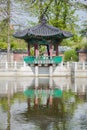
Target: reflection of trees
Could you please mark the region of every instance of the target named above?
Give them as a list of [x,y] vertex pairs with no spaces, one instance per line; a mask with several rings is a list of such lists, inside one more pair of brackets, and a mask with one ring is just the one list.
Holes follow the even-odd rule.
[[[10,105],[15,104],[13,103],[17,100],[20,102],[22,102],[27,99],[25,97],[22,93],[17,93],[12,96],[10,94]],[[1,106],[5,112],[8,111],[8,95],[6,95],[0,98],[0,102]]]
[[55,98],[54,97],[53,102],[50,106],[50,102],[48,101],[47,100],[47,105],[45,106],[38,103],[37,105],[35,102],[33,107],[29,105],[31,104],[30,103],[31,99],[29,98],[27,99],[28,107],[28,114],[32,116],[33,115],[39,115],[37,114],[41,115],[54,116],[56,116],[62,118],[64,113],[64,109],[63,106],[64,108],[61,98]]
[[10,111],[11,107],[11,90],[9,86],[8,88],[8,93],[7,97],[8,105],[8,110],[7,117],[8,115],[7,121],[7,125],[8,123],[7,128],[6,130],[10,130],[10,123],[11,115]]
[[72,116],[75,110],[79,103],[80,103],[84,102],[84,98],[80,98],[81,95],[78,95],[78,93],[72,92],[70,89],[68,92],[64,91],[63,94],[63,100],[64,106],[64,110],[66,117],[70,119]]
[[[56,127],[58,128],[59,126],[58,127],[58,123],[59,119],[61,122],[64,116],[64,108],[63,103],[61,98],[53,98],[52,104],[50,104],[50,98],[48,98],[47,103],[47,105],[46,106],[39,104],[39,101],[38,104],[35,104],[35,101],[33,106],[30,106],[30,102],[32,101],[29,97],[27,100],[28,105],[28,109],[24,114],[25,118],[29,119],[27,120],[32,120],[37,124],[39,121],[40,125],[39,123],[41,130],[45,130],[43,129],[47,130],[48,126],[53,122],[55,126]],[[56,125],[55,123],[54,123],[56,119],[57,123],[57,126]],[[63,123],[63,127],[65,128],[64,121]]]
[[1,106],[5,113],[6,111],[7,113],[7,129],[5,130],[10,130],[10,128],[11,122],[10,124],[11,120],[10,122],[11,118],[11,105],[15,102],[13,101],[18,100],[20,103],[22,100],[22,103],[25,99],[24,95],[21,93],[14,94],[14,96],[11,95],[11,90],[9,86],[8,90],[7,95],[4,96],[0,98],[0,102]]
[[2,97],[1,96],[0,101],[1,106],[5,112],[6,111],[8,110],[8,106],[7,97]]

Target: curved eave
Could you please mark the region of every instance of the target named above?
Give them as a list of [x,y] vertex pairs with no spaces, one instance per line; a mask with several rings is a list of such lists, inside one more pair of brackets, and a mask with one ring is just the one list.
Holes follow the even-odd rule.
[[81,50],[77,51],[79,53],[87,53],[87,49],[79,49]]
[[57,38],[55,39],[59,38],[63,39],[68,38],[73,36],[71,33],[63,30],[61,30],[55,27],[45,24],[42,23],[34,27],[31,27],[31,28],[20,31],[17,32],[12,35],[16,38],[23,39],[25,39],[23,40],[34,38],[36,39],[41,38],[39,39],[44,38],[50,39],[48,38],[55,38],[53,39]]
[[73,36],[71,33],[67,32],[68,33],[61,33],[63,32],[53,35],[38,35],[30,34],[29,36],[29,33],[27,39],[32,39],[30,38],[39,39],[43,38],[47,39],[51,39],[49,38],[56,39],[64,39],[69,38]]
[[61,33],[62,34],[50,35],[39,35],[29,34],[31,35],[27,34],[23,35],[18,35],[18,33],[12,35],[16,38],[23,39],[25,40],[34,38],[35,39],[42,39],[43,38],[48,39],[52,38],[53,39],[64,39],[69,38],[73,36],[72,34],[68,34],[68,35]]
[[27,34],[28,30],[27,29],[25,30],[19,31],[14,33],[13,36],[13,37],[21,39],[24,39],[28,37],[28,32]]
[[65,38],[69,38],[73,36],[74,35],[67,31],[62,31],[62,33]]

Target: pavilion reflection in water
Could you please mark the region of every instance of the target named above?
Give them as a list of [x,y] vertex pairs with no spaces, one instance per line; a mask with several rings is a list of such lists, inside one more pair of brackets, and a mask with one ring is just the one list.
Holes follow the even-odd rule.
[[61,98],[62,94],[62,91],[61,90],[57,88],[53,89],[49,88],[44,89],[40,87],[41,88],[31,89],[30,88],[24,91],[24,93],[27,97],[28,101],[28,106],[30,107],[35,106],[39,106],[37,107],[42,106],[43,107],[48,106],[52,106],[55,98],[56,100]]
[[56,88],[54,89],[47,87],[45,89],[40,86],[41,87],[35,88],[29,88],[24,91],[24,94],[27,98],[28,110],[26,114],[30,116],[30,115],[33,116],[37,115],[38,116],[56,116],[62,118],[63,118],[64,108],[62,100],[62,91],[60,89]]
[[69,91],[71,88],[71,91],[75,92],[77,94],[87,95],[87,87],[86,87],[87,85],[86,78],[82,79],[77,78],[75,79],[65,78],[64,77],[58,78],[30,78],[26,77],[28,78],[17,78],[19,79],[11,78],[0,78],[0,97],[6,96],[6,98],[9,90],[12,98],[14,94],[18,93],[22,92],[21,93],[29,87],[30,88],[32,86],[36,88],[43,86],[45,86],[45,88],[49,86],[49,88],[58,88],[62,90],[63,92],[64,90]]
[[[42,130],[46,130],[61,129],[65,130],[67,125],[72,117],[79,102],[84,103],[86,100],[87,102],[87,90],[86,85],[87,87],[86,79],[82,80],[75,79],[71,81],[70,79],[60,78],[59,79],[57,78],[54,79],[50,78],[46,78],[24,79],[20,78],[22,79],[12,80],[6,80],[4,79],[0,81],[1,88],[0,89],[0,100],[2,103],[1,107],[5,106],[4,105],[3,103],[4,103],[8,106],[7,111],[7,115],[4,119],[8,118],[7,119],[7,129],[13,129],[15,125],[15,129],[19,127],[20,126],[22,126],[26,124],[28,128],[29,129],[34,130],[38,130],[36,129]],[[34,129],[32,128],[30,128],[33,123],[33,125]],[[3,118],[1,122],[1,123],[4,122]],[[3,100],[4,98],[4,102],[2,102]],[[52,127],[53,129],[50,128]],[[26,129],[27,129],[27,128],[23,128]],[[18,107],[17,105],[18,103]]]

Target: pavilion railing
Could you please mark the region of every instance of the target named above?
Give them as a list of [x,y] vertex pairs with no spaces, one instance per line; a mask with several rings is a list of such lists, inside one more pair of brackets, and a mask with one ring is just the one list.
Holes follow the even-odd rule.
[[56,56],[52,57],[46,56],[41,56],[37,57],[31,56],[26,56],[25,55],[24,60],[27,64],[58,64],[62,62],[62,56]]
[[[23,67],[24,67],[24,68],[28,66],[29,65],[25,62],[19,62],[13,61],[15,62],[0,62],[0,71],[8,71],[6,70],[12,71],[20,69],[19,70]],[[62,63],[58,64],[58,67],[62,67],[60,68],[65,67],[67,69],[73,70],[74,68],[74,71],[77,70],[75,71],[80,70],[84,70],[82,71],[87,70],[87,62],[60,62]],[[31,65],[32,65],[32,64],[31,63]]]

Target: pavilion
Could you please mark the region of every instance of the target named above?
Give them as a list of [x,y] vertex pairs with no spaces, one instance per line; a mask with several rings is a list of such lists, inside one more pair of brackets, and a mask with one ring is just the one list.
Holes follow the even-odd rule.
[[[53,63],[58,64],[62,61],[62,57],[60,56],[58,56],[58,47],[62,41],[63,39],[67,38],[72,37],[72,34],[69,32],[62,30],[60,30],[60,29],[47,24],[47,22],[45,18],[46,17],[43,17],[40,23],[37,25],[21,31],[16,32],[13,36],[16,38],[23,39],[27,42],[28,54],[28,56],[24,57],[24,61],[28,64],[34,64],[45,63],[47,62],[49,64]],[[48,48],[47,49],[48,56],[43,57],[39,56],[39,45],[44,45]],[[52,54],[52,49],[53,45],[56,50],[56,56],[53,57]],[[31,56],[30,51],[31,46],[34,46],[34,56]]]

